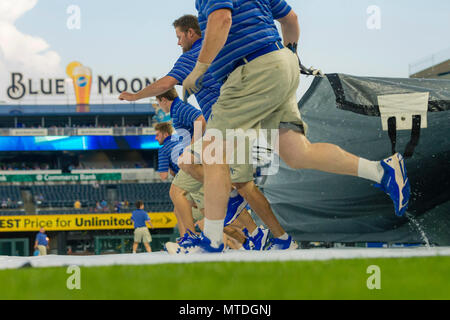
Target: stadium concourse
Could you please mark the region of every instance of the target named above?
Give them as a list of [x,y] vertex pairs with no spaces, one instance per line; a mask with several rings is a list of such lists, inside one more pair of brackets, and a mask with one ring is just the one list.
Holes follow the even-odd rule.
[[285,251],[261,251],[245,252],[238,250],[227,251],[221,254],[213,254],[171,255],[166,252],[160,252],[133,254],[101,255],[95,256],[64,256],[52,255],[32,257],[10,257],[0,256],[0,269],[12,269],[32,267],[67,267],[72,265],[80,267],[88,267],[122,265],[144,265],[194,263],[209,262],[253,262],[288,261],[312,261],[360,259],[385,258],[403,258],[436,257],[450,256],[450,247],[421,247],[417,248],[344,248],[297,250]]

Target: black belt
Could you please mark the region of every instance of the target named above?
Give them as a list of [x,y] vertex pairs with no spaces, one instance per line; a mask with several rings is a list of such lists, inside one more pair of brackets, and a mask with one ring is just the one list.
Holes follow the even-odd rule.
[[280,50],[284,48],[284,45],[280,42],[282,41],[277,41],[266,46],[252,53],[237,61],[234,66],[233,71],[240,66],[250,62],[255,59],[261,56],[274,51]]

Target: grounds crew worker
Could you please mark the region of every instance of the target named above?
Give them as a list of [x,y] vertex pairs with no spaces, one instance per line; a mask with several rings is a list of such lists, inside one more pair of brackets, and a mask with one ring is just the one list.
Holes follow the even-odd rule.
[[49,239],[45,233],[45,229],[43,228],[41,228],[39,233],[36,236],[35,244],[34,248],[39,250],[39,255],[47,255],[47,249],[49,249]]
[[151,252],[151,248],[149,244],[152,240],[151,235],[149,231],[146,223],[148,222],[151,228],[154,228],[147,213],[144,209],[144,202],[140,200],[136,202],[136,210],[132,214],[131,220],[133,221],[134,225],[134,236],[133,253],[136,253],[139,243],[143,243],[147,252]]

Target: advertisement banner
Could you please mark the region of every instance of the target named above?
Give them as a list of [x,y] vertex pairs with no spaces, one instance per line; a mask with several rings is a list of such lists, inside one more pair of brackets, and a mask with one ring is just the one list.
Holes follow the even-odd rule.
[[[72,214],[50,215],[11,216],[0,216],[0,232],[38,232],[42,227],[47,231],[65,231],[88,230],[100,230],[133,229],[133,223],[131,219],[131,213],[107,213],[105,214]],[[174,228],[177,222],[176,218],[173,212],[159,212],[157,213],[148,213],[152,224],[155,229],[166,228]]]
[[80,136],[87,135],[95,135],[104,136],[113,135],[113,128],[79,128],[81,129],[77,129],[77,135],[82,135]]
[[47,136],[48,134],[48,130],[46,129],[10,129],[9,132],[11,136]]
[[142,129],[142,135],[155,135],[156,133],[155,129],[150,127],[145,127],[143,128]]
[[112,180],[117,181],[122,179],[122,173],[87,173],[85,174],[29,174],[25,175],[21,174],[0,174],[0,182],[46,182],[55,181],[59,182],[64,181],[99,181]]

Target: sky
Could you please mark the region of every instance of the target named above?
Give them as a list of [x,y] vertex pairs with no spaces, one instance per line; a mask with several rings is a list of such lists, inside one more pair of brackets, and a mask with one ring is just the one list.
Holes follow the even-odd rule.
[[[64,70],[69,62],[78,61],[92,69],[94,76],[98,75],[129,79],[138,78],[160,78],[167,74],[181,53],[172,25],[173,20],[185,14],[196,14],[194,0],[40,0],[0,0],[0,100],[7,101],[6,90],[11,84],[11,72],[22,72],[25,78],[37,81],[41,78],[67,77]],[[345,0],[287,0],[298,15],[301,31],[299,53],[304,65],[319,68],[326,73],[344,73],[362,76],[409,77],[409,64],[422,60],[437,52],[450,52],[450,1],[446,0]],[[312,79],[303,78],[298,93],[299,98],[305,92]]]

